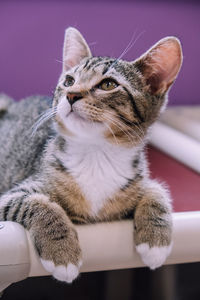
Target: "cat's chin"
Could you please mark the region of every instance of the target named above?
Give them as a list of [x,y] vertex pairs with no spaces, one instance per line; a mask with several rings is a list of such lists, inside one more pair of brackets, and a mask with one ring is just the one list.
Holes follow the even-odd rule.
[[70,125],[74,126],[72,127],[74,128],[78,127],[83,126],[84,129],[87,126],[91,126],[92,122],[93,123],[92,121],[85,118],[85,117],[78,113],[74,111],[71,111],[66,117],[65,124],[69,126]]
[[78,113],[73,111],[68,114],[63,122],[66,128],[76,136],[86,138],[90,138],[100,136],[102,135],[104,130],[105,130],[105,125],[104,127],[103,123],[92,121],[87,119],[83,116],[82,116]]

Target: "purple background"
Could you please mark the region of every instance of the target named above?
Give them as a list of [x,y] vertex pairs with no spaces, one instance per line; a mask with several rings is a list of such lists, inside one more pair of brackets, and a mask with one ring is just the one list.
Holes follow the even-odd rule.
[[183,67],[175,84],[170,93],[170,104],[199,104],[200,84],[199,80],[200,62],[200,4],[196,1],[130,1],[126,0],[120,1],[105,1],[75,0],[71,1],[57,0],[14,1],[10,0],[0,0],[0,90],[17,99],[34,94],[43,94],[50,95],[54,88],[61,70],[62,49],[65,27],[74,26],[80,30],[90,45],[94,55],[106,55],[118,57],[126,47],[135,33],[135,38],[141,35],[123,59],[132,60],[136,58],[161,38],[170,35],[178,36],[183,44],[184,60]]

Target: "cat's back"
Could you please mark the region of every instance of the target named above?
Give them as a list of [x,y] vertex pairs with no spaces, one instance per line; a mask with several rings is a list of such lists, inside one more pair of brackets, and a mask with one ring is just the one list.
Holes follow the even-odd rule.
[[34,136],[31,136],[32,132],[32,127],[42,113],[51,107],[51,99],[47,97],[36,96],[28,98],[19,102],[15,102],[2,95],[0,97],[0,193],[4,192],[13,186],[13,184],[21,181],[26,178],[39,168],[41,156],[48,137],[51,135],[52,131],[50,122],[46,123],[38,129]]

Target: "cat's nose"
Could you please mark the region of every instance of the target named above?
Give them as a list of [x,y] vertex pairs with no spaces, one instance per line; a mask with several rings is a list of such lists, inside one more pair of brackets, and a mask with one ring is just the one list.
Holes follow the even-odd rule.
[[72,105],[77,101],[83,98],[83,95],[82,94],[77,92],[78,93],[73,92],[69,93],[71,92],[67,93],[67,99],[71,105]]

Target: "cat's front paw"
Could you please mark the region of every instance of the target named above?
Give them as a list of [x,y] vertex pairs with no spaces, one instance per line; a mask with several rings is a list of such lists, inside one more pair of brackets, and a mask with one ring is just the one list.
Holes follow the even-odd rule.
[[137,252],[139,253],[144,264],[150,267],[150,269],[155,269],[161,266],[169,255],[171,251],[172,245],[172,217],[169,206],[168,207],[160,201],[150,201],[148,197],[145,201],[140,203],[137,208],[135,213],[134,226],[134,239],[136,247]]
[[171,252],[172,247],[172,243],[168,246],[164,246],[160,247],[158,246],[150,247],[149,244],[145,243],[143,243],[136,246],[136,248],[137,252],[140,254],[141,258],[145,265],[146,265],[151,269],[153,270],[163,265],[164,262]]
[[64,227],[64,223],[63,226],[55,230],[51,229],[47,230],[47,234],[45,236],[43,231],[41,235],[34,238],[35,246],[40,258],[42,264],[46,271],[53,275],[52,276],[58,280],[70,283],[76,278],[78,277],[82,263],[82,258],[81,251],[76,230],[72,227],[68,226]]
[[53,261],[41,259],[41,262],[43,266],[47,271],[53,275],[53,277],[61,281],[68,282],[66,283],[71,283],[73,280],[77,278],[79,274],[79,270],[82,264],[82,263],[81,259],[76,266],[75,264],[69,262],[67,266],[63,265],[60,265],[56,266]]

